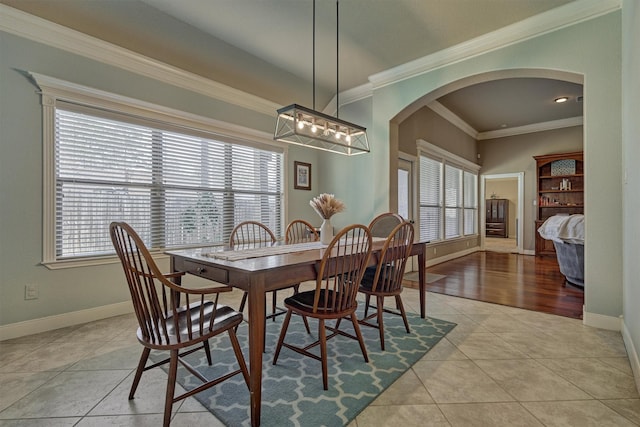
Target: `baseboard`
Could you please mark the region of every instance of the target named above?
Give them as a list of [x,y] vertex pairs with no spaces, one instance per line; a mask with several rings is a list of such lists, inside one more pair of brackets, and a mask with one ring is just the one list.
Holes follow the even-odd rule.
[[603,329],[617,331],[621,331],[622,320],[620,317],[608,316],[594,313],[590,313],[585,310],[583,305],[583,324],[587,326]]
[[431,258],[427,257],[426,262],[426,266],[428,267],[432,266],[448,261],[480,251],[480,247],[476,247],[461,251],[435,258]]
[[129,313],[133,313],[133,307],[130,301],[112,304],[104,306],[51,316],[0,326],[0,341],[48,331],[71,326]]
[[622,322],[622,335],[623,339],[626,349],[628,357],[633,373],[635,379],[636,387],[640,394],[640,357],[636,349],[640,347],[640,343],[634,343],[630,335],[623,318]]

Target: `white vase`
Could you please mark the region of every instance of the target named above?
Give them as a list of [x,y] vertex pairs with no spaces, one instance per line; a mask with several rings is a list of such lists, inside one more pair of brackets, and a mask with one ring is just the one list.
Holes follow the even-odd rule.
[[321,225],[320,230],[320,240],[322,244],[329,244],[332,240],[334,236],[333,235],[333,227],[331,224],[330,219],[324,219]]

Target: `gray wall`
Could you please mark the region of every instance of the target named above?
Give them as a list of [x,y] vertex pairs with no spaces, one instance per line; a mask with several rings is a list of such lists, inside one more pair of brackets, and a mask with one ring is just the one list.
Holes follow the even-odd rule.
[[640,253],[640,222],[637,217],[640,210],[640,142],[640,103],[640,83],[638,77],[640,73],[640,4],[635,0],[625,0],[623,4],[623,58],[622,83],[624,88],[623,97],[622,139],[623,155],[622,181],[624,190],[623,217],[623,261],[624,269],[623,306],[624,322],[623,335],[632,364],[637,384],[640,389],[640,263],[637,258]]

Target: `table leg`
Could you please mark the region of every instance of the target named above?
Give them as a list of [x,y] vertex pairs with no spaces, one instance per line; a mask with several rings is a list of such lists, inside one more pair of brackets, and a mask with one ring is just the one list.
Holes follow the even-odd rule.
[[256,276],[255,280],[251,281],[248,293],[249,309],[249,333],[250,395],[251,417],[251,425],[255,427],[260,425],[261,408],[261,395],[262,369],[264,342],[265,316],[265,300],[264,279]]
[[420,312],[421,318],[425,319],[426,313],[426,303],[425,299],[426,289],[426,245],[423,244],[423,248],[418,254],[419,283]]

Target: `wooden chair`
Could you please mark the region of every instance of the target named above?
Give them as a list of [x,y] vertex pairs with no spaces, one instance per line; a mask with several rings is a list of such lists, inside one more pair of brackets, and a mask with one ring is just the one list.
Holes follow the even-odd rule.
[[[220,292],[232,291],[231,287],[226,286],[222,287],[190,289],[179,285],[180,278],[184,273],[162,274],[138,234],[128,224],[121,222],[113,222],[110,226],[111,239],[124,270],[139,326],[137,333],[138,340],[144,347],[129,394],[129,400],[133,399],[143,372],[169,362],[163,426],[169,426],[173,403],[198,393],[240,373],[244,376],[245,381],[249,386],[249,373],[234,329],[242,320],[242,314],[225,305],[217,304]],[[211,380],[207,379],[182,358],[204,347],[209,365],[212,365],[208,339],[225,332],[228,334],[240,368]],[[174,398],[178,363],[203,382],[203,384]],[[151,349],[168,351],[170,357],[147,367],[146,365]],[[214,301],[204,298],[215,295]]]
[[[314,290],[298,293],[284,300],[288,311],[284,320],[273,361],[275,366],[283,346],[303,355],[321,361],[324,390],[328,389],[327,349],[326,344],[327,340],[339,334],[358,341],[365,361],[368,362],[368,356],[356,316],[358,287],[372,251],[372,239],[368,228],[363,225],[353,225],[343,229],[335,236],[326,249],[317,269],[316,286]],[[318,340],[304,347],[298,347],[284,341],[291,318],[293,313],[318,319]],[[340,322],[343,318],[351,321],[356,336],[339,329]],[[310,352],[309,349],[320,345],[320,356]],[[337,320],[334,328],[325,325],[325,320]],[[327,337],[325,328],[333,332]]]
[[[287,244],[298,243],[311,242],[319,240],[319,235],[315,227],[305,220],[297,219],[289,223],[286,229],[285,236],[285,241]],[[303,317],[304,324],[306,329],[309,334],[311,333],[306,317]],[[299,284],[294,286],[294,292],[298,294],[299,288]]]
[[[366,270],[358,290],[366,295],[364,318],[360,320],[360,324],[380,329],[379,330],[381,349],[385,351],[383,316],[384,312],[402,316],[407,333],[411,333],[401,297],[403,277],[407,260],[411,251],[414,237],[414,226],[408,222],[403,222],[395,227],[389,235],[379,256],[379,261],[373,272],[370,267]],[[384,308],[384,301],[385,297],[395,297],[396,311]],[[368,316],[368,310],[371,296],[376,297],[376,312]],[[376,324],[371,322],[372,318],[377,318]]]
[[[266,246],[270,246],[277,241],[274,233],[265,225],[256,221],[244,221],[235,226],[230,236],[229,245],[233,247],[244,245],[252,248]],[[277,307],[276,302],[277,296],[276,291],[272,291],[272,314],[266,315],[267,319],[272,318],[275,322],[275,317],[285,313],[286,311]],[[243,313],[249,293],[245,291],[242,297],[239,309]],[[295,293],[297,291],[299,284],[293,285]]]
[[285,241],[287,244],[294,243],[298,243],[310,241],[319,241],[319,235],[316,229],[308,222],[304,220],[300,219],[296,219],[289,223],[286,229],[285,236]]
[[370,222],[369,227],[371,231],[372,237],[382,237],[386,238],[397,225],[405,221],[401,216],[395,213],[391,212],[387,212],[381,214],[377,216]]

